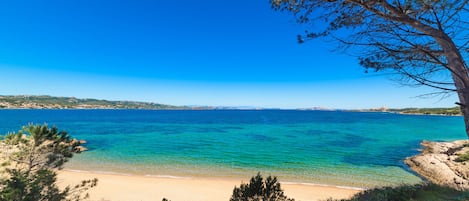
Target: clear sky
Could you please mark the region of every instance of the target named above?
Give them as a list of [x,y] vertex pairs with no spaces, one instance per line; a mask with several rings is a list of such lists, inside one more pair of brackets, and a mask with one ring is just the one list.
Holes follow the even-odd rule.
[[249,0],[226,1],[214,0],[189,1],[135,0],[124,1],[112,0],[48,1],[0,1],[0,95],[38,95],[71,96],[82,98],[147,101],[177,105],[250,106],[287,108],[321,107],[335,108],[408,107],[452,107],[457,99],[456,94],[446,99],[423,99],[415,97],[433,91],[423,87],[418,88],[404,87],[384,76],[365,74],[355,58],[331,51],[335,45],[322,40],[316,40],[301,44],[296,43],[296,35],[304,31],[304,26],[297,24],[291,14],[272,11],[268,0],[253,1]]

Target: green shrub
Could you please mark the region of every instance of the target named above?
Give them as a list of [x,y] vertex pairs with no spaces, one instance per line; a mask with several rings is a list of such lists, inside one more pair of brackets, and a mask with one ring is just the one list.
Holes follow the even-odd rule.
[[460,155],[454,160],[457,162],[462,162],[469,161],[469,152],[467,152],[465,153]]
[[[415,185],[403,185],[395,187],[384,187],[372,189],[367,190],[357,194],[349,199],[343,199],[339,201],[465,201],[469,200],[469,192],[465,192],[456,190],[449,187],[432,184],[417,184]],[[329,201],[333,201],[330,198]]]
[[250,183],[246,184],[241,184],[239,188],[237,187],[234,188],[233,193],[229,201],[294,201],[294,199],[286,197],[276,177],[269,176],[264,180],[262,176],[258,173],[257,175],[251,178]]

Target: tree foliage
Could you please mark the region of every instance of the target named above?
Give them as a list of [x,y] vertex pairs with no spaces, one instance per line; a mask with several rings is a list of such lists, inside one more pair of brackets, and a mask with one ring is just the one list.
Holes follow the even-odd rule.
[[443,31],[441,38],[445,33],[448,40],[455,42],[461,52],[467,55],[468,41],[467,22],[462,20],[461,12],[467,12],[466,7],[467,1],[409,0],[386,1],[382,0],[324,0],[320,1],[310,0],[272,0],[273,8],[292,11],[300,23],[315,23],[313,30],[307,30],[305,34],[298,37],[300,42],[324,36],[329,36],[342,42],[341,47],[350,48],[357,53],[361,64],[366,68],[378,71],[387,70],[393,70],[410,78],[418,84],[428,85],[446,90],[455,91],[454,85],[450,74],[448,61],[445,57],[444,50],[434,37],[433,32]]
[[46,125],[33,125],[23,126],[23,129],[16,133],[7,134],[4,141],[5,144],[15,150],[14,153],[9,154],[9,160],[15,163],[16,169],[22,169],[28,173],[38,171],[36,170],[47,168],[59,168],[73,156],[73,149],[75,145],[72,145],[70,136],[64,131],[60,131],[55,127],[50,128]]
[[469,79],[468,68],[465,61],[469,52],[469,32],[467,28],[469,24],[469,12],[468,0],[373,0],[270,0],[274,9],[292,12],[299,23],[306,24],[310,27],[305,33],[298,36],[299,42],[303,42],[319,37],[327,37],[339,42],[339,48],[357,56],[361,65],[366,69],[395,75],[402,83],[414,85],[424,85],[438,89],[434,94],[448,95],[455,91],[458,95],[460,108],[465,117],[466,131],[469,137]]
[[246,184],[241,184],[240,187],[235,187],[231,196],[230,201],[294,201],[294,199],[287,197],[284,193],[279,182],[278,182],[276,177],[269,176],[264,180],[260,173],[250,179],[250,183]]
[[75,200],[81,200],[88,197],[85,191],[97,185],[97,179],[85,180],[78,184],[72,187],[69,186],[62,190],[56,185],[57,177],[55,169],[61,169],[64,163],[73,156],[73,151],[78,144],[73,143],[69,135],[64,131],[60,131],[55,127],[50,128],[46,125],[34,125],[30,124],[18,132],[7,134],[1,143],[2,153],[1,161],[4,161],[3,165],[6,173],[3,179],[0,179],[0,201],[52,201]]

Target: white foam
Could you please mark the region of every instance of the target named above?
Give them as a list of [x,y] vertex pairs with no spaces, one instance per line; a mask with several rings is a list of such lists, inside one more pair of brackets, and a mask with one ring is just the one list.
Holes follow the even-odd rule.
[[148,175],[148,174],[143,176],[148,177],[162,178],[177,179],[191,179],[191,177],[182,177],[178,176],[166,175]]
[[109,171],[88,171],[84,170],[68,169],[64,169],[65,171],[81,173],[103,174],[108,175],[113,175],[130,176],[135,176],[132,174],[121,173]]
[[[358,190],[362,191],[363,190],[367,190],[367,188],[353,187],[349,186],[333,185],[314,183],[296,182],[280,182],[281,184],[290,185],[299,185],[312,186],[333,187],[337,188],[354,190]],[[64,169],[65,171],[81,173],[90,173],[101,174],[112,175],[133,176],[137,176],[137,175],[121,173],[109,171],[88,171],[84,170],[68,169]],[[191,177],[185,177],[169,175],[157,175],[145,174],[144,177],[162,178],[177,179],[194,179]]]
[[339,188],[343,189],[358,190],[367,190],[366,188],[354,187],[348,186],[334,185],[320,184],[316,183],[312,183],[294,182],[279,182],[286,185],[301,185],[314,186],[331,187]]

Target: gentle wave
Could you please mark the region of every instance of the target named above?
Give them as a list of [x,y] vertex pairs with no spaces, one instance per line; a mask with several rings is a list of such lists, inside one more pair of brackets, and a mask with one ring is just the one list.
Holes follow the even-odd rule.
[[149,175],[147,174],[143,176],[147,177],[160,178],[178,179],[192,179],[192,177],[182,177],[178,176],[166,175]]
[[69,169],[67,168],[62,170],[70,172],[84,173],[97,174],[110,175],[127,176],[137,176],[133,174],[122,173],[109,171],[93,171],[83,170]]
[[118,172],[106,171],[101,171],[87,170],[83,170],[71,169],[67,168],[62,170],[69,172],[83,173],[98,174],[109,175],[128,176],[140,176],[154,178],[160,178],[179,179],[191,179],[194,177],[187,177],[168,175],[159,175],[143,174],[145,175],[131,174]]
[[[150,174],[142,175],[128,174],[115,172],[107,171],[88,171],[84,170],[68,169],[64,169],[64,171],[80,173],[84,173],[99,174],[107,175],[128,176],[140,176],[152,178],[159,178],[176,179],[180,180],[195,179],[194,177],[186,177],[170,175],[148,175]],[[354,187],[350,186],[332,185],[315,183],[295,182],[280,182],[281,184],[290,185],[299,185],[312,186],[331,187],[343,189],[358,190],[363,191],[361,190],[366,190],[367,188]],[[244,179],[243,178],[239,178],[240,182]],[[230,180],[234,180],[234,178],[230,178]]]
[[367,190],[367,188],[354,187],[350,186],[333,185],[323,184],[313,183],[295,182],[279,182],[286,185],[299,185],[314,186],[329,187],[333,187],[343,189],[358,190],[362,191],[363,190]]

